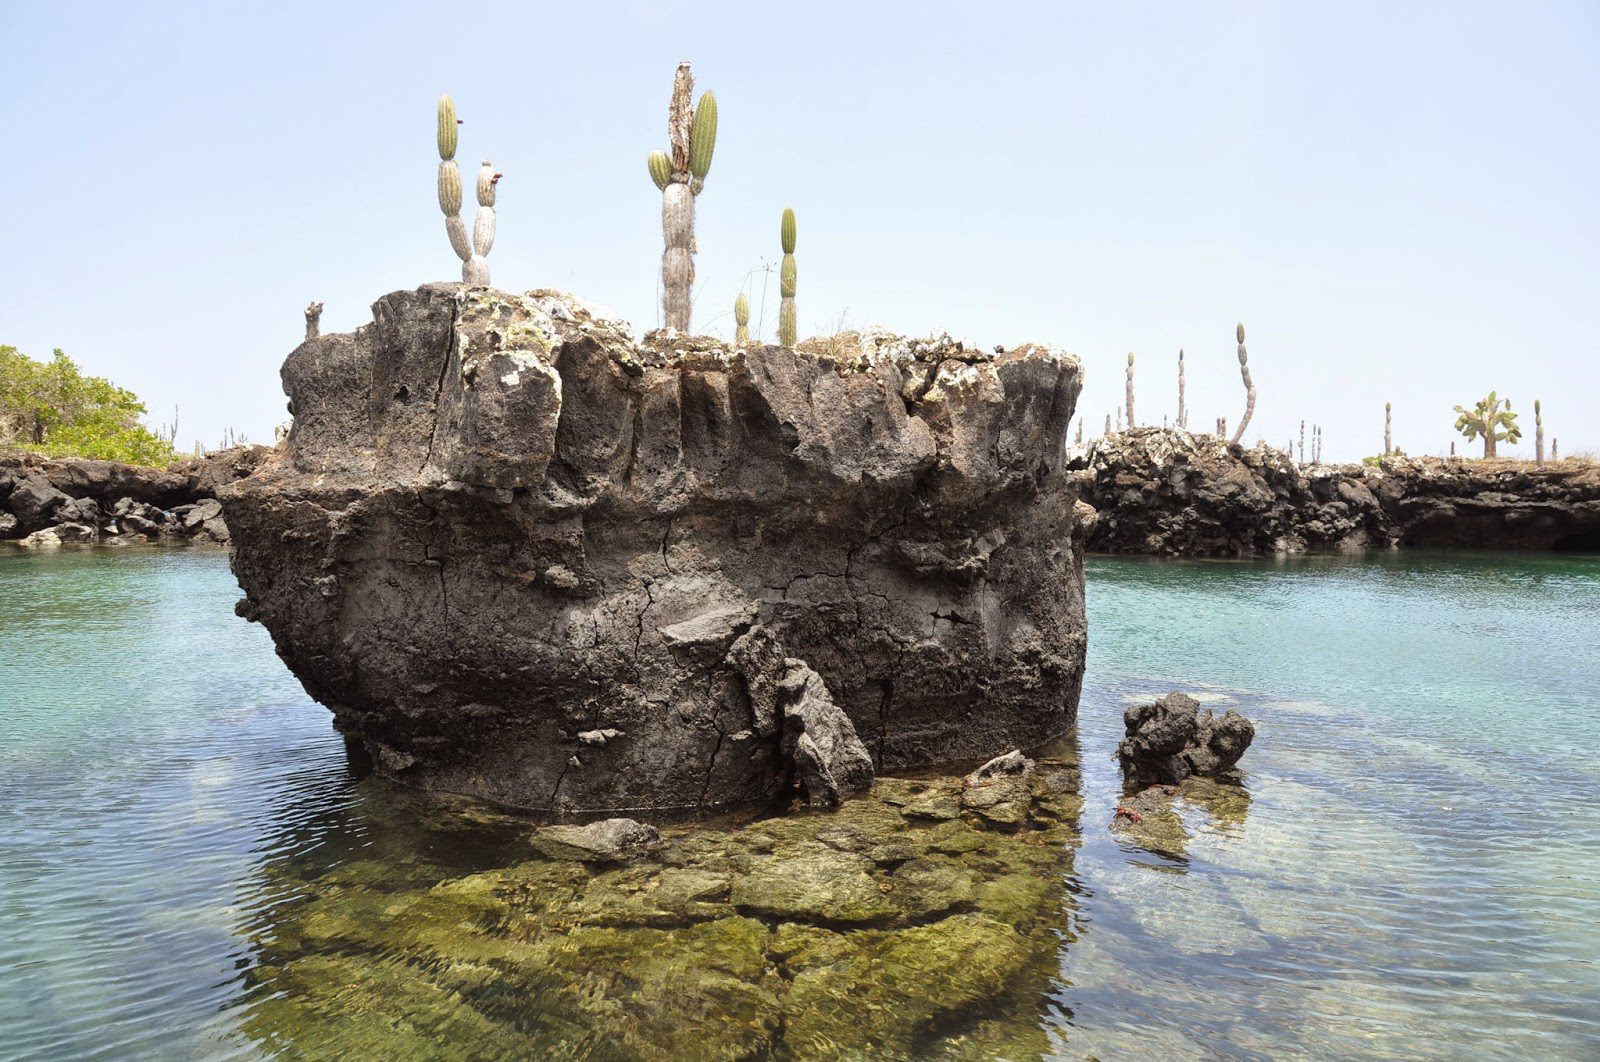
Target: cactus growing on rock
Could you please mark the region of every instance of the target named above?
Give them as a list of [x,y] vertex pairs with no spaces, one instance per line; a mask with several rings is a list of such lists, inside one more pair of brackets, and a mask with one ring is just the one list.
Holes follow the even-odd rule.
[[1459,415],[1454,427],[1470,442],[1481,436],[1484,444],[1484,459],[1497,457],[1497,443],[1501,441],[1518,442],[1521,437],[1520,427],[1516,423],[1516,414],[1512,412],[1510,400],[1498,398],[1497,393],[1492,390],[1486,397],[1475,404],[1474,408],[1470,411],[1459,405],[1454,408]]
[[1545,460],[1544,433],[1542,418],[1542,408],[1541,401],[1536,399],[1534,403],[1535,419],[1536,464],[1542,466]]
[[319,301],[310,302],[304,311],[305,325],[305,340],[310,341],[319,338],[320,332],[320,317],[323,307],[323,303]]
[[457,116],[453,99],[448,94],[441,96],[438,106],[437,142],[441,160],[437,181],[438,201],[446,220],[447,232],[452,248],[463,263],[462,282],[487,286],[491,281],[486,257],[493,243],[496,223],[495,200],[496,186],[502,174],[495,172],[489,160],[483,160],[476,183],[476,192],[479,208],[470,238],[461,217],[462,189],[459,169],[455,160],[460,120]]
[[1121,433],[1123,426],[1123,414],[1122,407],[1118,406],[1116,409],[1116,429],[1118,433]]
[[749,346],[749,333],[748,329],[749,315],[749,304],[746,295],[742,292],[737,295],[734,306],[734,313],[736,326],[735,345],[739,347]]
[[781,218],[780,239],[783,255],[780,277],[780,290],[781,300],[779,320],[780,345],[786,348],[793,348],[797,342],[797,318],[794,299],[797,281],[797,268],[793,254],[797,238],[796,218],[792,208],[785,208]]
[[1236,325],[1237,353],[1243,383],[1246,389],[1246,406],[1243,416],[1231,441],[1237,444],[1242,437],[1253,414],[1256,402],[1256,392],[1248,365],[1245,343],[1245,330],[1242,322]]
[[1392,453],[1392,403],[1385,402],[1385,422],[1383,456],[1388,458]]
[[1112,433],[1112,419],[1111,414],[1107,413],[1106,416],[1103,437],[1109,437]]
[[662,265],[663,305],[666,327],[677,332],[689,332],[691,317],[691,294],[694,275],[693,255],[697,249],[694,236],[695,199],[703,188],[714,153],[717,123],[717,105],[713,93],[705,92],[691,112],[693,80],[689,62],[677,67],[669,109],[669,137],[671,152],[651,151],[646,162],[653,183],[663,194],[662,218],[664,245]]
[[1184,352],[1181,348],[1178,354],[1178,407],[1176,425],[1179,429],[1187,429],[1186,388]]
[[1560,461],[1559,454],[1559,443],[1557,439],[1552,439],[1551,461],[1556,462]]
[[1129,352],[1127,357],[1126,380],[1125,384],[1127,419],[1128,426],[1131,431],[1136,425],[1134,413],[1134,366],[1135,360],[1133,352]]

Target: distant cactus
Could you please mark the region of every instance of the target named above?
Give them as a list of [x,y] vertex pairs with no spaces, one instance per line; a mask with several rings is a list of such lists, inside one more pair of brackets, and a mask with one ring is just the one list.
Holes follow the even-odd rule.
[[1080,415],[1078,419],[1076,442],[1079,446],[1083,444],[1083,428],[1084,418]]
[[1184,352],[1181,348],[1178,355],[1178,408],[1176,424],[1179,429],[1187,429],[1186,388]]
[[471,239],[461,218],[462,190],[459,170],[455,160],[459,123],[452,98],[447,94],[440,98],[438,109],[437,144],[441,159],[437,183],[439,205],[446,218],[447,232],[452,248],[463,263],[462,277],[464,283],[487,286],[491,281],[486,257],[493,243],[496,223],[495,200],[496,185],[501,175],[484,159],[477,180],[477,198],[479,209],[474,224]]
[[1299,449],[1299,463],[1305,464],[1305,435],[1306,423],[1303,418],[1300,424]]
[[1541,401],[1536,399],[1534,403],[1535,419],[1536,464],[1543,466],[1545,459],[1544,434]]
[[1131,351],[1127,357],[1126,380],[1125,384],[1127,417],[1128,428],[1132,430],[1136,425],[1134,410],[1134,366],[1135,360],[1134,355]]
[[1383,456],[1387,457],[1391,455],[1393,451],[1392,442],[1392,404],[1386,402],[1385,407],[1385,418],[1384,441]]
[[1554,462],[1559,462],[1559,444],[1558,440],[1552,439],[1551,460]]
[[1216,434],[1221,439],[1225,439],[1227,435],[1226,417],[1217,417]]
[[797,318],[795,304],[797,269],[793,253],[795,249],[797,236],[796,218],[792,208],[785,208],[781,218],[780,239],[783,255],[780,277],[780,290],[781,300],[779,320],[780,345],[786,348],[793,348],[797,343]]
[[1252,417],[1256,402],[1256,392],[1248,366],[1245,342],[1245,328],[1240,322],[1236,327],[1237,353],[1243,383],[1246,389],[1246,405],[1244,413],[1231,442],[1238,443],[1242,437]]
[[1123,431],[1123,411],[1121,406],[1116,407],[1116,417],[1115,419],[1116,429],[1119,434]]
[[1516,414],[1510,411],[1510,399],[1499,399],[1496,392],[1491,391],[1485,398],[1476,403],[1471,412],[1458,404],[1455,409],[1459,415],[1454,428],[1470,442],[1481,436],[1484,444],[1484,459],[1497,457],[1497,443],[1501,441],[1518,442],[1521,437],[1520,427],[1516,423]]
[[749,304],[746,295],[741,292],[736,298],[734,306],[734,313],[736,325],[735,345],[741,347],[749,346],[749,334],[748,330],[749,314]]
[[319,301],[310,302],[304,312],[305,322],[305,340],[310,341],[319,338],[320,332],[320,317],[323,307],[323,303]]
[[1449,452],[1449,456],[1453,458],[1456,456],[1456,443],[1452,440],[1450,444]]
[[694,234],[695,199],[702,190],[714,153],[717,123],[717,105],[713,93],[703,93],[697,106],[691,111],[693,80],[689,62],[678,65],[669,110],[670,155],[662,150],[651,151],[646,161],[653,184],[663,193],[662,221],[664,238],[662,269],[663,305],[666,327],[677,332],[689,332],[691,319],[691,295],[694,276],[693,255],[697,249]]
[[1112,433],[1112,419],[1111,414],[1107,413],[1106,416],[1103,437],[1109,437]]

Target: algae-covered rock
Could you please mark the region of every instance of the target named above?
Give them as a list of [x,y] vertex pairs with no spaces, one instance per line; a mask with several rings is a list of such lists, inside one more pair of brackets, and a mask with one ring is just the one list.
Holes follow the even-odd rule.
[[1015,750],[987,762],[966,777],[961,799],[963,807],[996,824],[1015,827],[1024,821],[1031,801],[1034,762]]
[[[907,813],[920,800],[960,801],[961,778],[894,779],[827,812],[662,827],[650,859],[619,862],[550,857],[549,829],[534,834],[538,858],[526,859],[527,841],[506,847],[506,865],[429,871],[378,839],[382,857],[307,871],[303,900],[283,906],[258,942],[243,1030],[260,1047],[289,1057],[598,1058],[1029,1058],[1048,1053],[1039,1014],[1059,968],[1061,909],[1072,901],[1064,885],[1077,839],[1074,765],[1043,757],[1031,771],[995,770],[1007,785],[1031,776],[1034,789],[1008,793],[1024,813],[1004,830],[976,810],[942,819]],[[439,814],[429,819],[432,837],[451,836]],[[473,827],[502,829],[492,815]]]
[[546,827],[538,832],[533,839],[534,846],[551,858],[603,863],[624,861],[642,857],[660,844],[660,834],[654,827],[626,818],[612,818],[580,826],[564,825]]

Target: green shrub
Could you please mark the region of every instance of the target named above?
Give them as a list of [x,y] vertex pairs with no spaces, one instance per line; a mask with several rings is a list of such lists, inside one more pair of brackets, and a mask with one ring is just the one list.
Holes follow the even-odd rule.
[[54,457],[77,457],[111,460],[140,465],[165,465],[175,457],[171,443],[152,432],[139,421],[147,409],[137,396],[103,378],[84,375],[75,363],[58,348],[49,362],[37,362],[10,346],[0,346],[0,448],[22,449]]

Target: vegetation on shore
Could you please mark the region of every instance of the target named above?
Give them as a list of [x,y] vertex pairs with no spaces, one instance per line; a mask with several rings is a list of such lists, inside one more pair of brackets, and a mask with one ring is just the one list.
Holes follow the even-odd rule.
[[0,449],[23,450],[50,456],[112,460],[134,465],[165,466],[175,457],[170,439],[152,431],[140,421],[148,408],[134,393],[101,377],[87,375],[59,348],[48,362],[36,361],[11,346],[0,346]]

